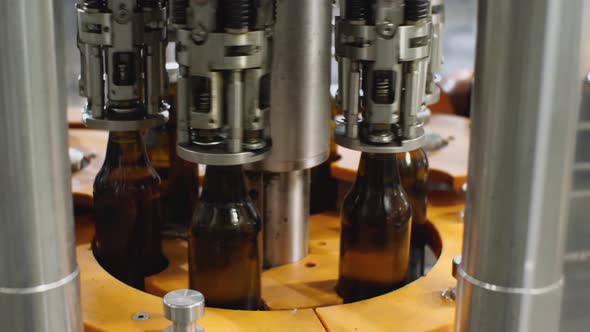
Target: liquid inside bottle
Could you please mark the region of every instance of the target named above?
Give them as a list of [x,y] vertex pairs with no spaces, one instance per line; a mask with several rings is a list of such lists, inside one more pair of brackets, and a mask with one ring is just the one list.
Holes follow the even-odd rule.
[[140,290],[144,288],[144,277],[160,272],[166,267],[167,261],[162,252],[160,231],[162,224],[162,218],[160,200],[160,178],[150,163],[140,133],[132,130],[132,132],[110,132],[105,161],[94,182],[94,203],[96,232],[92,244],[93,252],[99,264],[108,272],[121,281]]
[[425,269],[425,253],[427,242],[427,234],[426,230],[427,216],[427,180],[429,167],[426,152],[422,148],[409,152],[397,154],[397,162],[403,188],[407,194],[412,208],[412,228],[410,258],[410,265],[408,279],[412,281],[417,279],[424,275]]
[[195,212],[190,232],[189,255],[190,287],[203,293],[207,300],[208,305],[219,308],[249,310],[256,310],[260,308],[261,302],[260,286],[262,253],[261,230],[261,220],[247,192],[242,166],[207,166],[203,190],[199,206]]
[[176,74],[169,72],[170,80],[166,101],[169,106],[169,120],[165,125],[148,130],[144,136],[150,160],[160,176],[162,183],[162,193],[161,197],[163,218],[164,222],[163,229],[164,235],[171,237],[185,237],[190,224],[192,216],[198,202],[199,177],[198,165],[185,161],[176,154],[177,134],[177,127],[176,106],[175,102],[177,89]]
[[411,229],[411,207],[400,182],[395,156],[391,154],[375,154],[363,153],[361,159],[355,183],[343,202],[341,221],[342,221],[339,275],[337,291],[346,303],[353,302],[377,296],[394,290],[405,285],[408,270]]

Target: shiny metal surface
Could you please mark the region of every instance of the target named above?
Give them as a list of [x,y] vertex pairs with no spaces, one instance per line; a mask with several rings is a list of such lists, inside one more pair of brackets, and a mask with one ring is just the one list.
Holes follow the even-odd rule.
[[[436,58],[437,63],[431,64],[430,57],[433,50],[432,43],[436,42],[440,47],[440,34],[433,35],[434,20],[429,9],[413,16],[415,3],[402,0],[391,0],[375,1],[365,13],[346,1],[340,1],[341,13],[335,20],[335,57],[338,62],[339,84],[337,99],[347,124],[340,127],[335,135],[340,136],[339,144],[343,143],[347,148],[368,152],[375,147],[386,153],[405,152],[408,145],[416,149],[415,144],[424,133],[418,129],[423,125],[418,120],[417,115],[425,103],[435,99],[434,78],[434,70],[439,70],[441,57]],[[437,16],[437,32],[442,28],[440,17]],[[344,8],[348,5],[352,5],[349,11]],[[405,143],[412,140],[414,145]]]
[[562,1],[554,0],[539,0],[532,6],[529,0],[480,0],[477,58],[472,104],[472,129],[464,242],[462,262],[458,270],[459,277],[456,331],[558,331],[563,281],[563,251],[576,126],[580,97],[580,39],[583,0]]
[[205,298],[200,292],[189,289],[182,289],[169,292],[163,298],[163,302],[164,314],[167,319],[173,322],[173,325],[166,331],[173,332],[196,332],[198,327],[197,320],[203,317],[205,312]]
[[565,281],[560,332],[572,332],[585,331],[590,325],[590,317],[587,310],[590,306],[590,252],[590,224],[588,220],[588,209],[590,205],[590,2],[585,1],[584,19],[585,25],[582,44],[584,48],[582,64],[586,75],[583,90],[583,100],[581,105],[576,146],[576,163],[574,167],[574,178],[570,195],[571,201],[568,225],[565,260],[564,265]]
[[168,120],[169,114],[167,108],[162,108],[160,113],[148,116],[144,119],[140,120],[110,120],[93,117],[95,116],[88,111],[82,113],[82,122],[90,128],[112,131],[125,131],[140,130],[158,127],[164,125]]
[[310,169],[279,173],[264,173],[264,180],[263,206],[264,256],[264,267],[270,267],[282,265],[299,261],[307,255],[309,247],[309,215]]
[[[269,95],[269,73],[272,50],[271,38],[274,30],[274,2],[270,0],[259,0],[254,2],[186,1],[175,2],[171,20],[176,30],[176,58],[181,68],[178,93],[179,118],[178,123],[179,133],[191,131],[191,139],[185,134],[179,135],[178,143],[186,160],[203,164],[226,165],[247,163],[257,161],[264,156],[272,144],[268,127]],[[251,18],[252,22],[239,29],[231,26]],[[235,5],[240,14],[230,11]],[[220,20],[224,16],[232,19]],[[191,146],[187,150],[181,146]],[[243,153],[248,150],[254,153]]]
[[75,258],[74,228],[66,134],[63,43],[62,10],[60,2],[33,0],[29,1],[8,0],[0,2],[0,26],[5,33],[0,35],[2,47],[0,59],[0,102],[2,117],[0,124],[0,152],[4,157],[0,169],[0,185],[3,189],[0,194],[0,322],[2,331],[82,331],[80,308],[78,270]]
[[239,165],[258,162],[268,156],[271,151],[268,147],[254,151],[244,151],[232,154],[220,152],[221,153],[209,152],[195,148],[195,145],[181,144],[177,144],[177,153],[179,157],[189,162],[210,165],[226,166],[233,165]]
[[424,129],[420,127],[415,128],[417,138],[404,140],[401,145],[396,140],[387,144],[370,144],[356,138],[347,137],[346,130],[347,123],[336,120],[335,137],[335,142],[339,145],[353,150],[371,153],[400,153],[415,150],[423,146],[425,140]]
[[330,57],[332,0],[277,0],[277,19],[275,27],[273,63],[271,71],[271,100],[270,125],[273,148],[270,157],[264,161],[264,170],[274,172],[284,172],[309,168],[318,165],[327,159],[329,154],[330,106]]
[[87,127],[99,129],[129,125],[128,130],[138,130],[138,122],[124,122],[113,126],[112,121],[99,121],[121,109],[128,110],[132,108],[140,111],[142,115],[150,116],[159,120],[142,122],[141,127],[152,124],[159,127],[161,120],[167,121],[167,116],[157,116],[168,109],[161,106],[165,85],[165,49],[167,42],[167,9],[162,2],[141,3],[135,0],[113,0],[104,2],[104,7],[95,2],[81,2],[76,6],[77,24],[77,41],[81,57],[81,73],[79,83],[80,95],[88,98],[83,121]]

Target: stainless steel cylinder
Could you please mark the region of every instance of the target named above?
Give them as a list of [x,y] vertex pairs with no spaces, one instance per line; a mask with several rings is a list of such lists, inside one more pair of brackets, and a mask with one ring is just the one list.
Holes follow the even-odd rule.
[[309,244],[309,204],[310,182],[310,169],[279,173],[264,173],[264,204],[263,208],[264,252],[264,267],[278,266],[298,261],[307,256]]
[[182,289],[169,292],[163,298],[164,315],[168,320],[172,321],[172,325],[166,328],[165,332],[204,332],[203,328],[197,324],[197,320],[203,317],[205,312],[205,298],[200,292],[189,289]]
[[270,118],[271,136],[273,145],[271,154],[264,162],[264,170],[272,172],[284,172],[310,168],[320,164],[327,159],[329,154],[330,106],[330,69],[332,0],[277,0],[277,15],[274,33],[273,60],[271,75],[271,107]]
[[243,131],[242,127],[243,115],[243,81],[242,72],[238,71],[232,71],[229,75],[229,80],[227,84],[228,113],[227,111],[229,130],[229,136],[227,142],[229,153],[238,153],[242,151],[242,143],[243,139],[242,135]]
[[67,151],[64,76],[65,72],[62,23],[60,1],[22,0],[5,0],[0,3],[0,42],[2,46],[0,60],[0,153],[3,157],[0,167],[0,265],[0,329],[4,331],[82,331],[79,295],[79,272],[75,257],[74,227],[69,163]]
[[456,324],[456,331],[494,332],[499,331],[558,331],[563,281],[563,266],[564,228],[567,218],[568,193],[570,186],[577,118],[581,91],[582,74],[580,64],[581,15],[584,1],[538,0],[533,4],[526,0],[480,0],[478,38],[473,103],[471,145],[462,262],[458,270],[459,279]]

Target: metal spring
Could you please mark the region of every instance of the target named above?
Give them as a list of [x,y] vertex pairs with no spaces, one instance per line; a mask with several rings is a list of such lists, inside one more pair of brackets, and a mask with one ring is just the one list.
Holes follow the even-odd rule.
[[405,21],[416,21],[427,18],[429,10],[430,4],[430,0],[406,0],[405,5]]
[[222,22],[222,28],[227,29],[243,30],[247,29],[249,30],[253,29],[256,23],[256,9],[254,4],[254,0],[222,0],[220,3],[220,22]]
[[387,102],[389,98],[391,87],[391,81],[387,79],[388,80],[382,79],[384,80],[377,80],[375,88],[375,94],[376,98],[379,103],[387,103]]
[[211,109],[211,94],[208,92],[202,91],[198,96],[197,104],[196,106],[197,112],[202,113],[209,113]]
[[359,21],[364,21],[368,20],[370,15],[371,9],[371,2],[368,0],[347,0],[346,7],[346,18],[350,20]]
[[171,12],[170,16],[172,24],[183,25],[187,24],[187,12],[189,5],[189,0],[172,0],[171,5]]
[[401,142],[403,139],[403,128],[400,123],[396,123],[392,125],[392,131],[394,135],[395,139]]

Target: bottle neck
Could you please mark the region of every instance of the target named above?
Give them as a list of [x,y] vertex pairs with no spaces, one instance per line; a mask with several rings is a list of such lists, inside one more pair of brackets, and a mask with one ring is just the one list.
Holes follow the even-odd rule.
[[110,132],[105,160],[105,164],[109,164],[112,166],[144,166],[149,165],[149,160],[147,156],[146,149],[141,135],[139,131],[123,131],[121,132]]
[[384,192],[390,189],[395,188],[400,186],[400,180],[395,154],[382,154],[366,153],[362,152],[361,158],[355,184],[356,190],[364,192]]
[[205,179],[202,192],[201,201],[213,203],[231,203],[243,201],[248,198],[244,175],[242,166],[207,166],[205,175]]

